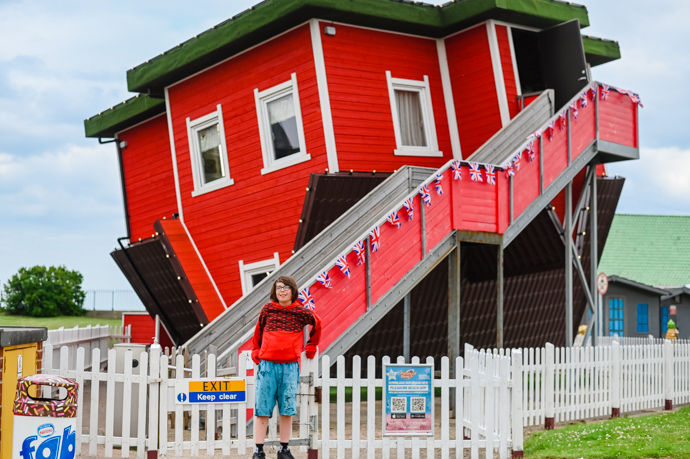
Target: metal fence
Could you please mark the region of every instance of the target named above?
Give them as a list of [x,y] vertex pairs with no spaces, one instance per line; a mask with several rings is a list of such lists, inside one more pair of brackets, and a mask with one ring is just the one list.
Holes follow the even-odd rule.
[[137,295],[133,290],[84,290],[86,295],[83,307],[87,310],[92,311],[144,311],[145,307]]

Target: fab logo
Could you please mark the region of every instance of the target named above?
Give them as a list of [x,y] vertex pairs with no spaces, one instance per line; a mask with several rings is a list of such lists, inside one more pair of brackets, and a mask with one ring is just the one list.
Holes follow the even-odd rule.
[[[75,459],[75,452],[76,435],[70,425],[64,428],[62,436],[58,435],[52,436],[43,440],[38,446],[34,446],[38,440],[38,436],[34,435],[25,438],[22,444],[21,449],[19,454],[22,459]],[[51,424],[43,424],[38,429],[38,434],[43,437],[42,432],[48,432],[48,427],[53,428]]]

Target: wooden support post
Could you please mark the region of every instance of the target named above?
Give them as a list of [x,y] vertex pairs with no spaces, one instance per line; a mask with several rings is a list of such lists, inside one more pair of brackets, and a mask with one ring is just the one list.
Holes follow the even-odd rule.
[[410,320],[411,292],[408,292],[404,298],[404,311],[403,338],[403,355],[405,359],[405,362],[410,362]]
[[503,274],[504,262],[504,249],[502,244],[497,245],[497,349],[503,349],[504,335],[503,312],[504,292],[504,278]]
[[[451,251],[448,258],[448,346],[447,353],[451,367],[451,374],[457,374],[456,363],[457,359],[460,355],[461,336],[460,329],[460,301],[461,285],[460,287],[461,274],[460,270],[461,250],[460,242],[458,241],[454,250]],[[451,389],[450,398],[450,408],[452,412],[452,416],[456,418],[456,402],[455,389]]]
[[572,346],[573,340],[573,281],[572,277],[573,271],[572,231],[572,182],[569,182],[565,188],[564,245],[565,243],[565,338],[565,347]]
[[598,326],[598,309],[601,307],[598,301],[599,296],[597,288],[598,262],[598,229],[597,206],[597,186],[596,165],[592,163],[593,172],[591,176],[590,195],[591,199],[590,206],[590,271],[590,286],[591,298],[594,304],[594,307],[592,312],[593,324],[588,331],[592,339],[592,343],[595,347],[598,342],[596,330]]

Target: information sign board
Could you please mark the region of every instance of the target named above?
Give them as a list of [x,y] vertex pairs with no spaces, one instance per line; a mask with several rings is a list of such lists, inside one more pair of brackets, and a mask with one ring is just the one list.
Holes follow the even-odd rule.
[[384,377],[383,398],[384,402],[383,429],[383,435],[393,435],[422,436],[433,435],[434,402],[433,389],[433,365],[427,364],[389,364],[383,366]]

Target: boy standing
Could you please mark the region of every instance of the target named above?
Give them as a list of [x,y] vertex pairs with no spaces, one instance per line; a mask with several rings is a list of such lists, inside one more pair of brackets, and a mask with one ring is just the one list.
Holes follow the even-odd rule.
[[255,441],[256,447],[253,459],[262,459],[266,457],[263,448],[269,419],[277,401],[280,415],[280,438],[281,446],[276,459],[294,459],[288,447],[292,426],[292,416],[296,414],[296,397],[299,378],[299,361],[302,347],[304,326],[311,325],[310,339],[305,347],[306,356],[310,359],[315,355],[321,332],[321,321],[314,311],[305,307],[297,302],[298,292],[295,280],[288,276],[280,276],[273,284],[270,295],[271,301],[262,308],[255,330],[252,345],[252,359],[258,366],[256,373]]

